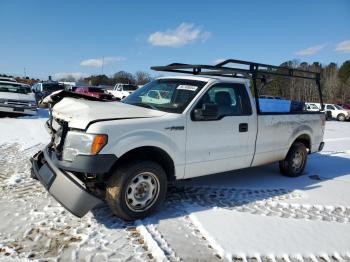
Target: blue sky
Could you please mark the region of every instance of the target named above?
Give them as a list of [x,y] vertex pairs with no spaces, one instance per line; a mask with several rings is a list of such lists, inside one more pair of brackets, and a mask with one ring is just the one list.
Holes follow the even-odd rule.
[[150,71],[149,66],[167,64],[172,62],[195,63],[211,63],[226,58],[234,58],[276,64],[293,59],[310,62],[317,61],[325,64],[331,62],[341,63],[350,58],[350,1],[346,0],[312,0],[306,1],[300,0],[286,1],[280,0],[262,1],[187,1],[183,0],[171,1],[58,1],[38,1],[1,0],[0,5],[0,72],[23,76],[25,67],[29,76],[45,78],[49,75],[59,77],[71,72],[78,76],[101,73],[102,56],[104,59],[104,74],[110,74],[122,70],[133,72],[139,70]]

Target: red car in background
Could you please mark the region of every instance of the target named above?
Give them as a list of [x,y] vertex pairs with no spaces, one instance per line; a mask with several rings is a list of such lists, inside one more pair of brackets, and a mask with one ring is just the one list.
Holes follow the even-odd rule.
[[344,109],[349,110],[350,110],[350,104],[338,104],[338,105],[343,107]]
[[77,93],[84,94],[90,96],[91,96],[104,100],[117,100],[114,96],[108,93],[108,92],[101,88],[93,86],[80,86],[82,87],[77,87],[74,92]]

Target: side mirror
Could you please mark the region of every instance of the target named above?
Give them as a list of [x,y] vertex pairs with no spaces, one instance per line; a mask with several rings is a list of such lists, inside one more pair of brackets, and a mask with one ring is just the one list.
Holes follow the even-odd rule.
[[192,120],[197,121],[203,121],[218,120],[219,116],[218,111],[218,106],[215,104],[203,104],[203,105],[201,109],[195,109],[192,116]]

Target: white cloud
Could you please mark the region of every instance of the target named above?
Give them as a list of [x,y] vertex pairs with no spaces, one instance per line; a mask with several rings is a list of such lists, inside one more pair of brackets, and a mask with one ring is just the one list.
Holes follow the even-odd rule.
[[80,62],[80,65],[85,66],[100,67],[104,64],[105,65],[112,64],[118,62],[123,61],[126,59],[122,57],[105,57],[103,58],[97,58],[84,60]]
[[350,53],[350,40],[347,40],[343,41],[337,44],[335,50],[336,52],[345,53]]
[[202,31],[199,27],[195,27],[195,24],[182,23],[175,29],[169,29],[164,32],[158,31],[151,34],[148,38],[148,42],[152,45],[156,46],[171,47],[177,47],[175,48],[181,47],[198,40],[204,42],[211,36],[210,32]]
[[87,74],[80,72],[59,72],[61,73],[56,73],[54,74],[55,78],[56,79],[69,78],[73,78],[77,80],[78,79],[83,78],[88,76]]
[[326,44],[321,44],[319,45],[314,46],[304,49],[300,50],[294,53],[295,55],[302,56],[310,56],[315,54],[319,52],[325,48],[326,46]]

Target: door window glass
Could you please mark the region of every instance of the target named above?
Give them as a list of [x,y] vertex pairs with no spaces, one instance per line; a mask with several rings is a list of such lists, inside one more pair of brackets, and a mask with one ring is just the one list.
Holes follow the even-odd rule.
[[203,107],[203,104],[214,104],[218,106],[218,110],[219,118],[222,118],[226,116],[231,116],[250,115],[252,112],[251,106],[247,92],[244,84],[224,83],[216,84],[209,89],[202,97],[198,103],[196,109]]

